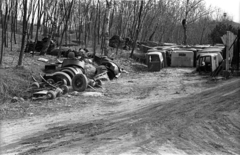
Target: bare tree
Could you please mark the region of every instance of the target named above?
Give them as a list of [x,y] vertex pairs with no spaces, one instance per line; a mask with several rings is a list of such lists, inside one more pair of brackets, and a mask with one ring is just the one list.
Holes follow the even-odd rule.
[[96,54],[96,50],[97,38],[97,23],[98,21],[96,20],[100,20],[98,18],[98,13],[97,15],[98,11],[99,3],[97,3],[97,7],[98,8],[94,9],[94,16],[95,16],[93,24],[93,50],[94,56]]
[[69,6],[69,7],[64,8],[67,10],[65,10],[66,12],[66,16],[67,14],[65,21],[63,30],[61,35],[60,46],[59,44],[60,48],[60,49],[58,53],[58,57],[60,57],[60,53],[62,44],[63,37],[65,32],[66,32],[68,24],[69,18],[70,20],[71,12],[72,8],[75,0],[72,0]]
[[22,37],[21,48],[18,62],[18,66],[22,66],[23,57],[24,53],[25,42],[25,38],[27,33],[27,14],[28,6],[27,8],[28,4],[28,0],[23,0],[23,20],[22,24],[23,22],[22,26],[23,24],[22,31]]
[[194,12],[203,1],[204,0],[186,0],[185,17],[182,21],[183,30],[184,34],[183,44],[186,45],[187,43],[187,30],[189,14],[194,14]]
[[136,44],[140,30],[141,22],[142,13],[144,2],[145,1],[141,0],[141,3],[138,16],[138,20],[137,27],[135,35],[134,42],[132,48],[132,50],[130,56],[132,59],[133,55],[133,54]]
[[[1,18],[2,32],[1,40],[2,40],[1,48],[0,63],[0,67],[1,67],[3,63],[4,47],[4,46],[7,47],[7,34],[8,22],[9,18],[8,18],[11,11],[12,6],[11,5],[9,1],[7,0],[3,1],[5,2],[0,1],[1,14]],[[4,16],[3,14],[4,11]]]
[[1,40],[2,38],[1,48],[0,63],[0,69],[2,67],[3,61],[3,53],[4,39],[3,40],[4,32],[4,23],[3,14],[3,10],[2,6],[3,8],[2,1],[2,0],[0,2],[0,10],[1,8],[0,13],[1,18],[2,32],[2,36]]
[[104,34],[103,36],[104,38],[104,42],[103,47],[104,55],[107,56],[109,51],[109,47],[108,49],[109,43],[109,34],[110,18],[112,6],[112,0],[106,0],[106,15],[104,25],[104,32],[103,30]]

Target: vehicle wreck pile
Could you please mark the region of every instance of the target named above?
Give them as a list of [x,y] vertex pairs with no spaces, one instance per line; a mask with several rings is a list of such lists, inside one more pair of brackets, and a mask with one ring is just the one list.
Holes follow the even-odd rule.
[[[173,44],[174,43],[164,43],[160,45],[149,45],[146,43],[140,43],[138,49],[134,52],[134,57],[136,57],[142,62],[146,64],[148,68],[148,71],[159,71],[163,68],[168,67],[192,67],[196,68],[195,72],[199,72],[199,74],[205,74],[209,75],[214,79],[228,78],[232,75],[237,75],[238,70],[236,66],[237,62],[233,60],[240,54],[235,54],[238,49],[233,48],[235,52],[227,57],[226,54],[226,48],[224,44],[217,44],[212,46],[210,45],[194,45],[190,46]],[[229,66],[227,69],[227,59],[229,60],[228,65]]]
[[[80,92],[85,91],[88,87],[94,89],[97,87],[102,87],[103,81],[107,81],[116,78],[118,78],[123,70],[111,59],[105,56],[101,57],[91,54],[85,49],[79,49],[78,53],[82,53],[77,56],[75,55],[76,51],[68,51],[68,56],[62,60],[57,59],[57,61],[53,63],[45,65],[44,71],[44,75],[40,74],[40,81],[37,81],[35,77],[33,77],[34,82],[32,84],[31,90],[33,99],[45,98],[49,99],[53,99],[60,96],[65,94],[71,91],[75,91]],[[89,72],[89,66],[92,69]]]

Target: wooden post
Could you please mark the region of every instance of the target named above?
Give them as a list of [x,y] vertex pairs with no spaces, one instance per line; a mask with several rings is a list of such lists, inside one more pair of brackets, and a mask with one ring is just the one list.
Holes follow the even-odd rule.
[[229,54],[230,40],[230,33],[231,32],[227,31],[226,44],[226,71],[230,70],[229,69]]
[[236,55],[237,55],[236,59],[237,67],[237,71],[239,71],[239,63],[240,49],[240,28],[238,31],[238,35],[237,38],[238,36],[237,41],[237,50]]

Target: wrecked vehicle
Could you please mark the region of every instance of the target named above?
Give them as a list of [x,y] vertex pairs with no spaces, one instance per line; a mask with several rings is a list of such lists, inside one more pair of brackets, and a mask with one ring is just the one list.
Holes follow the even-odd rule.
[[121,38],[121,37],[117,35],[113,35],[109,40],[109,46],[115,48],[121,48],[125,50],[127,50],[131,49],[133,43],[132,39],[128,37],[124,38]]
[[47,54],[49,55],[56,56],[60,55],[62,57],[68,58],[68,54],[71,52],[73,52],[76,58],[77,57],[81,57],[83,53],[88,53],[89,51],[85,48],[80,48],[78,51],[74,50],[70,49],[72,48],[66,47],[61,47],[61,50],[60,48],[56,48],[52,50],[52,51]]
[[[82,52],[82,57],[79,58],[75,57],[75,53],[71,52],[68,54],[68,58],[58,62],[58,63],[47,65],[45,65],[45,73],[46,73],[43,77],[47,80],[52,82],[53,83],[62,82],[67,85],[72,87],[73,89],[74,90],[79,91],[83,91],[87,88],[89,81],[87,77],[85,73],[85,69],[86,61],[87,61],[89,62],[90,61],[86,59],[92,59],[91,61],[95,63],[96,70],[94,74],[94,76],[90,81],[93,80],[98,83],[95,84],[101,84],[101,81],[99,81],[100,75],[104,75],[102,74],[106,73],[110,81],[111,80],[119,77],[122,71],[122,69],[115,63],[110,59],[107,57],[103,57],[93,56],[89,55],[90,57],[87,56],[87,54],[80,49],[83,53]],[[96,78],[97,75],[99,78]]]
[[65,94],[68,93],[69,89],[69,88],[66,84],[62,82],[56,83],[51,83],[54,82],[50,80],[46,80],[40,73],[40,77],[41,81],[37,81],[34,77],[32,77],[34,81],[31,86],[31,90],[30,90],[32,93],[32,99],[41,99],[39,98],[53,99],[60,96]]
[[113,78],[117,78],[122,74],[120,73],[124,70],[118,66],[114,61],[113,63],[113,60],[105,56],[101,57],[95,56],[93,56],[93,62],[97,64],[96,70],[97,68],[96,75],[97,75],[101,73],[106,72],[110,80],[115,79]]
[[214,71],[218,69],[219,71],[218,67],[222,65],[223,62],[222,49],[216,48],[207,48],[200,51],[198,51],[197,56],[197,71],[209,72],[213,73]]
[[[109,80],[116,78],[118,78],[123,70],[115,63],[110,58],[106,57],[100,57],[93,55],[86,50],[80,48],[79,51],[81,56],[76,56],[74,52],[68,52],[68,58],[61,60],[57,60],[57,62],[50,64],[46,64],[44,70],[45,74],[42,76],[40,75],[42,81],[40,82],[34,81],[35,88],[33,96],[36,97],[40,97],[44,96],[49,99],[53,99],[61,95],[61,94],[65,94],[71,90],[80,92],[85,91],[88,87],[94,89],[93,87],[102,87],[102,81]],[[86,68],[87,64],[94,68],[92,76],[88,76],[90,75],[85,73],[88,72],[90,71]],[[47,60],[43,59],[39,59],[39,61],[48,62]]]
[[197,63],[197,71],[201,72],[212,73],[220,66],[223,60],[222,58],[219,58],[219,54],[217,53],[201,53],[198,58]]
[[56,41],[55,41],[49,37],[45,37],[40,41],[35,42],[34,40],[29,40],[26,45],[24,53],[25,51],[25,53],[29,53],[31,52],[33,54],[36,52],[34,51],[39,52],[43,55],[44,54],[46,54],[52,51],[56,46]]
[[84,91],[87,87],[88,83],[88,79],[87,78],[84,74],[85,74],[84,68],[85,62],[75,58],[75,56],[73,52],[70,52],[69,54],[69,58],[65,59],[61,62],[61,61],[55,64],[45,66],[45,72],[49,72],[43,76],[43,78],[52,83],[62,82],[68,86],[70,86],[74,89],[72,90],[80,91]]
[[147,61],[148,71],[160,71],[164,66],[164,61],[163,56],[161,52],[150,52],[146,54],[147,58],[146,59]]

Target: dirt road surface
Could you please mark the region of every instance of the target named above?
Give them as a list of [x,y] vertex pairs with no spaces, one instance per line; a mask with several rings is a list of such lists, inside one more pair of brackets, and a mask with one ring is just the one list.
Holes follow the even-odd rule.
[[[5,120],[1,122],[0,154],[40,154],[49,155],[60,154],[64,155],[67,154],[114,155],[119,154],[123,155],[130,154],[138,155],[142,154],[183,155],[191,154],[200,155],[240,155],[240,79],[234,78],[228,80],[216,81],[209,80],[209,78],[192,73],[193,69],[183,68],[172,68],[163,70],[155,73],[143,72],[136,74],[126,74],[117,80],[105,83],[104,88],[100,91],[104,96],[94,96],[84,97],[80,95],[67,99],[66,104],[79,100],[80,107],[69,110],[53,113],[28,117],[12,120]],[[81,101],[83,100],[87,101],[84,105]]]

